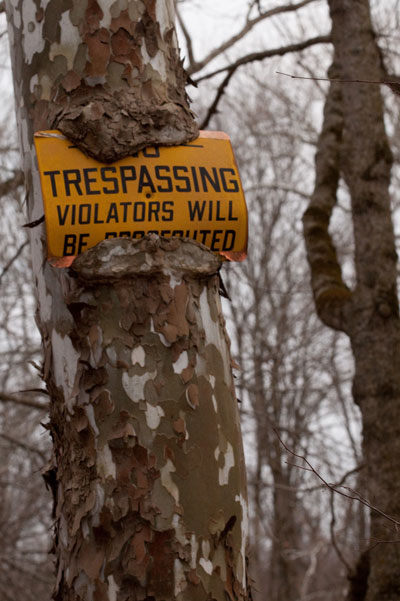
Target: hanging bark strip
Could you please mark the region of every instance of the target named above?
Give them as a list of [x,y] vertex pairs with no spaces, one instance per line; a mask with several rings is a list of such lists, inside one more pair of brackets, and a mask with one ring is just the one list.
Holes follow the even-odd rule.
[[[303,219],[308,258],[310,264],[314,297],[318,314],[327,325],[347,333],[350,338],[355,361],[353,396],[362,413],[364,459],[366,464],[369,502],[387,515],[400,516],[400,471],[398,459],[400,452],[400,327],[397,289],[397,259],[391,213],[389,190],[392,156],[385,131],[383,107],[379,86],[366,84],[350,85],[332,82],[326,103],[323,129],[319,140],[316,158],[316,182],[313,196]],[[349,80],[360,79],[378,81],[382,78],[381,61],[370,17],[368,0],[329,0],[332,23],[332,39],[335,51],[333,79]],[[371,543],[368,581],[362,588],[368,601],[400,600],[400,582],[397,545],[380,543],[394,538],[383,515],[371,512]],[[355,247],[354,261],[356,277],[355,287],[349,288],[343,280],[341,269],[329,231],[329,223],[336,200],[340,176],[344,179],[350,193]]]
[[[83,599],[141,600],[146,599],[191,601],[211,598],[220,601],[246,599],[245,549],[247,516],[244,463],[237,406],[230,366],[231,359],[218,295],[220,258],[193,242],[176,239],[164,240],[152,236],[139,241],[104,241],[74,261],[72,267],[78,286],[66,298],[75,323],[70,335],[76,357],[69,357],[67,368],[62,358],[53,356],[51,430],[55,443],[55,478],[58,483],[55,509],[58,568],[56,600],[69,601]],[[69,371],[69,383],[65,383],[64,369]]]
[[196,137],[198,130],[189,107],[185,87],[187,77],[180,60],[174,25],[173,0],[132,0],[128,2],[120,0],[76,0],[39,2],[35,0],[7,0],[7,10],[10,26],[11,44],[22,44],[23,60],[15,66],[22,77],[19,83],[24,90],[22,96],[30,101],[24,108],[31,113],[33,130],[58,128],[82,150],[101,161],[110,162],[131,154],[148,145],[157,144],[171,145],[183,143]]

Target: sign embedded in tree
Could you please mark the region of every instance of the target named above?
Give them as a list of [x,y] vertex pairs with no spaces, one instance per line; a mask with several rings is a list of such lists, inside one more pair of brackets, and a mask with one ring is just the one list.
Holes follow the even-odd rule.
[[103,164],[85,155],[58,131],[36,132],[35,140],[44,204],[49,258],[74,257],[105,239],[119,237],[139,238],[150,233],[168,237],[173,236],[192,238],[232,260],[242,260],[246,257],[247,239],[247,212],[244,194],[229,137],[221,132],[201,132],[199,138],[185,145],[170,147],[152,147],[112,164]]

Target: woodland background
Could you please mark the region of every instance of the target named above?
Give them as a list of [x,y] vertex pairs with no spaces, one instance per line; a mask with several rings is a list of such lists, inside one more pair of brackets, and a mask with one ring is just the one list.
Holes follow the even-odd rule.
[[[293,2],[274,0],[215,2],[208,0],[182,0],[178,2],[181,46],[189,75],[199,88],[188,87],[202,127],[227,131],[232,139],[248,203],[250,226],[248,257],[245,263],[227,266],[222,275],[231,299],[224,304],[235,359],[240,368],[235,372],[246,448],[250,505],[250,564],[256,599],[295,601],[339,601],[345,597],[348,577],[361,550],[368,547],[368,517],[363,505],[334,493],[292,452],[305,457],[325,480],[361,492],[365,489],[360,443],[360,417],[351,397],[352,359],[347,337],[324,326],[315,314],[300,222],[314,185],[314,157],[327,87],[325,82],[289,79],[276,71],[311,77],[326,77],[332,50],[326,39],[331,27],[325,0]],[[49,551],[51,532],[51,503],[40,473],[47,460],[50,443],[45,426],[47,397],[40,378],[41,356],[39,336],[34,326],[35,304],[24,216],[24,193],[18,155],[7,50],[6,23],[1,20],[1,82],[3,98],[0,120],[0,407],[0,598],[4,601],[50,599],[53,584],[52,561]],[[373,22],[388,72],[395,72],[399,59],[398,45],[400,12],[398,0],[371,0]],[[342,185],[331,229],[348,284],[353,280],[353,242],[347,189]],[[389,88],[383,87],[387,128],[395,161],[392,183],[395,228],[399,231],[400,104]]]

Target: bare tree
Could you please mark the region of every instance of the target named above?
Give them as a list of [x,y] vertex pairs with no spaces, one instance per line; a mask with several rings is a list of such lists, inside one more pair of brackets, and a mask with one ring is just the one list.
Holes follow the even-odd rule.
[[[364,460],[367,466],[368,493],[372,504],[379,506],[386,514],[397,516],[400,507],[395,464],[392,458],[396,456],[399,438],[397,409],[399,392],[399,363],[400,357],[396,254],[391,212],[389,191],[392,157],[385,130],[380,86],[367,84],[351,85],[332,83],[326,103],[323,126],[316,158],[316,182],[313,197],[304,217],[304,228],[316,307],[320,318],[329,326],[345,332],[350,338],[355,360],[354,399],[362,412]],[[370,3],[366,0],[349,3],[345,0],[331,0],[329,4],[332,18],[332,37],[335,53],[330,76],[342,79],[383,79],[382,61],[370,18]],[[368,601],[380,599],[396,599],[400,596],[396,545],[386,543],[394,538],[383,517],[371,511],[371,526],[370,573],[363,593]],[[342,176],[350,193],[355,245],[354,258],[356,281],[352,288],[345,284],[328,229],[331,214],[336,202],[338,185]]]

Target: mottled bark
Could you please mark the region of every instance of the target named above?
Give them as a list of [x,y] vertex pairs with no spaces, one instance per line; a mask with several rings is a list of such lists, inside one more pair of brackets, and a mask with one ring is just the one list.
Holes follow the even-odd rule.
[[186,76],[179,54],[174,26],[174,5],[172,0],[123,1],[119,0],[50,0],[46,2],[31,0],[8,0],[6,4],[12,46],[21,46],[22,54],[15,65],[21,97],[28,99],[23,108],[29,113],[34,131],[58,128],[82,150],[101,161],[110,162],[129,155],[146,146],[157,144],[172,145],[182,143],[197,136],[197,130],[185,90]]
[[[332,84],[326,107],[325,121],[319,144],[316,163],[316,186],[311,205],[304,217],[304,226],[316,305],[320,316],[329,326],[345,331],[350,337],[355,360],[354,399],[361,409],[363,424],[363,449],[367,467],[368,495],[372,503],[389,515],[400,516],[400,473],[397,460],[400,450],[400,330],[396,278],[397,258],[394,241],[389,192],[392,157],[385,131],[380,87],[366,84]],[[329,0],[332,22],[332,36],[335,52],[335,69],[341,79],[381,80],[381,62],[371,23],[368,0]],[[383,543],[396,537],[385,519],[371,512],[371,533],[370,570],[366,597],[367,601],[400,600],[400,583],[398,545]],[[330,216],[335,200],[339,175],[343,178],[350,192],[354,235],[356,284],[351,291],[345,286],[328,229]]]
[[54,351],[46,375],[52,393],[51,431],[55,444],[54,480],[58,482],[55,509],[58,571],[56,600],[100,599],[135,600],[151,598],[165,600],[246,599],[245,539],[246,519],[245,472],[237,407],[230,367],[230,356],[218,295],[220,258],[193,242],[153,237],[139,241],[106,241],[77,258],[71,268],[78,284],[66,297],[68,308],[75,319],[69,338],[74,349],[67,362]]
[[7,2],[18,124],[27,192],[28,221],[37,225],[30,228],[33,267],[38,299],[37,319],[44,346],[43,372],[50,394],[50,429],[54,444],[53,458],[45,476],[54,493],[57,575],[54,598],[60,601],[144,601],[247,600],[245,555],[247,522],[244,462],[228,345],[219,301],[217,272],[221,259],[195,242],[149,238],[135,242],[124,239],[107,240],[77,259],[70,270],[52,267],[47,261],[42,198],[33,142],[34,130],[59,127],[83,149],[104,161],[126,155],[147,144],[184,142],[197,131],[186,106],[183,84],[185,78],[174,44],[173,1],[51,0],[41,3],[31,0],[11,0]]

